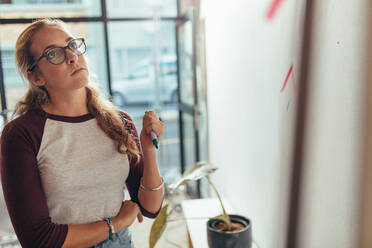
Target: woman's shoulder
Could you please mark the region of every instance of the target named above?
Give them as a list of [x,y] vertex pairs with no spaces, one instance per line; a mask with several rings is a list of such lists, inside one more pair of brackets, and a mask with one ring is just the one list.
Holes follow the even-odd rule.
[[45,123],[46,118],[44,114],[43,116],[43,111],[39,110],[30,110],[24,114],[17,116],[6,124],[5,125],[1,133],[2,136],[7,135],[13,135],[19,133],[21,133],[34,130],[42,130]]
[[123,110],[119,109],[117,110],[126,129],[127,130],[131,133],[134,134],[138,133],[137,132],[135,124],[131,116],[126,112]]
[[117,110],[117,111],[122,119],[124,118],[126,120],[133,121],[132,117],[125,111],[120,109]]
[[128,127],[133,128],[134,124],[134,122],[132,118],[126,111],[119,109],[117,110],[120,117],[126,127]]

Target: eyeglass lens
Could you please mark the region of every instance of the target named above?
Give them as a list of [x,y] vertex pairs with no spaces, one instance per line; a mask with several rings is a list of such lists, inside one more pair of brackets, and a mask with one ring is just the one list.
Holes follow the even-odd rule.
[[67,47],[57,47],[49,49],[46,53],[46,56],[47,60],[53,64],[61,64],[65,59],[66,54],[65,53],[65,49],[68,48],[75,54],[79,56],[80,55],[84,53],[86,49],[85,45],[82,39],[75,39],[77,40],[73,40],[68,43]]

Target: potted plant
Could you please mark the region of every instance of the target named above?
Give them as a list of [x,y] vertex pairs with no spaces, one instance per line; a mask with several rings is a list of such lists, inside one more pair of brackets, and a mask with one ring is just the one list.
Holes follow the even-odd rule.
[[[209,218],[206,224],[208,244],[210,248],[252,248],[252,226],[250,220],[241,215],[231,215],[227,214],[221,198],[215,186],[211,180],[209,175],[216,171],[217,167],[208,162],[200,162],[185,172],[180,180],[176,183],[169,186],[171,195],[179,186],[187,184],[190,181],[195,181],[205,177],[216,194],[221,206],[221,214],[217,216]],[[166,227],[167,222],[173,220],[169,217],[172,215],[174,209],[168,210],[170,204],[165,204],[157,217],[153,222],[150,233],[150,248],[154,248],[157,242],[160,238]]]

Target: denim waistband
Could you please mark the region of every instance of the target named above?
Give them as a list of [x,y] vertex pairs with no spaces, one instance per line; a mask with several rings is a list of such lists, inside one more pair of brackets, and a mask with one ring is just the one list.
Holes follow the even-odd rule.
[[135,247],[132,240],[131,233],[129,229],[130,228],[125,228],[121,230],[118,233],[114,234],[113,240],[107,239],[96,245],[91,248],[135,248]]

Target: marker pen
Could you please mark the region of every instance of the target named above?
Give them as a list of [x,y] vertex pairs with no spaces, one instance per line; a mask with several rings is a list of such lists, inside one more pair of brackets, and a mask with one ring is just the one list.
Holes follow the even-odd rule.
[[150,134],[152,138],[152,141],[154,145],[156,148],[157,150],[158,148],[158,140],[157,136],[154,131],[150,131]]
[[[150,133],[150,134],[152,138],[153,145],[157,148],[155,149],[158,149],[158,138],[155,132],[151,130]],[[145,115],[147,112],[149,111],[145,111]]]

